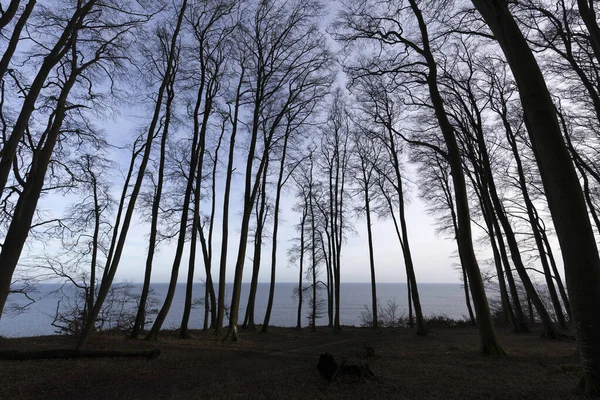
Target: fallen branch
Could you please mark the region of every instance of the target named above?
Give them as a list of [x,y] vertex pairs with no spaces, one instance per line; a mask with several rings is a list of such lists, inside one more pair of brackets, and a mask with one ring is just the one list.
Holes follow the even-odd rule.
[[157,358],[161,353],[160,349],[136,350],[110,350],[106,351],[100,350],[85,350],[81,351],[70,349],[54,349],[50,350],[27,351],[11,350],[0,350],[0,360],[28,360],[51,359],[95,358],[120,357],[136,357]]

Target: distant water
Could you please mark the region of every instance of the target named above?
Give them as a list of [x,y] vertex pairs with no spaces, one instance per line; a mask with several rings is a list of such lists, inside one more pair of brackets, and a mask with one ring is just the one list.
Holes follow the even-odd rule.
[[[36,299],[36,303],[28,307],[25,313],[18,315],[5,314],[0,321],[0,336],[13,337],[47,335],[56,334],[56,328],[51,326],[60,296],[51,293],[59,287],[54,284],[39,285],[38,290],[32,297]],[[451,318],[459,319],[467,315],[464,292],[460,284],[419,284],[419,294],[424,314],[429,316],[443,314]],[[361,326],[361,315],[366,306],[371,307],[371,286],[367,283],[341,283],[340,321],[342,325]],[[298,300],[293,293],[298,284],[290,283],[277,283],[270,325],[288,327],[296,325]],[[395,301],[400,313],[408,314],[407,288],[405,283],[378,283],[377,293],[380,304],[384,305],[389,301]],[[183,314],[185,284],[178,284],[173,302],[163,328],[178,328]],[[268,283],[260,283],[257,292],[255,312],[255,322],[261,325],[266,309],[269,287]],[[204,309],[203,305],[192,311],[189,325],[191,329],[202,328]],[[242,288],[239,324],[243,321],[250,285],[245,283]],[[168,284],[152,284],[157,299],[162,304]],[[305,297],[303,304],[303,326],[308,325],[309,303]],[[204,290],[203,284],[196,284],[194,290],[194,298],[203,298]],[[19,295],[11,295],[8,302],[23,303],[23,298]],[[229,303],[233,285],[227,284],[226,302]],[[133,293],[141,293],[141,284],[133,284]],[[317,320],[317,325],[327,325],[326,316]],[[326,293],[322,290],[319,296],[324,300],[326,309]]]

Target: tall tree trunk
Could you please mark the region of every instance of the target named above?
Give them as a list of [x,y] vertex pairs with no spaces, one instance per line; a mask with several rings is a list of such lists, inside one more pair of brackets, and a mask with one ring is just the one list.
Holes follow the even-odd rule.
[[[374,253],[371,218],[371,211],[368,184],[364,191],[364,197],[366,217],[367,231],[369,255],[370,275],[371,280],[372,314],[372,327],[377,330],[378,326],[378,314],[377,295],[375,271]],[[365,172],[363,167],[363,177],[366,182],[367,180]]]
[[397,171],[399,203],[399,214],[400,224],[403,240],[403,251],[405,264],[410,292],[414,307],[417,325],[417,334],[422,335],[426,334],[425,324],[420,302],[413,261],[408,240],[407,226],[405,216],[405,210],[402,179]]
[[210,312],[210,326],[214,328],[216,325],[217,314],[216,297],[212,275],[213,245],[213,239],[216,205],[216,179],[219,162],[219,152],[225,132],[226,120],[222,123],[221,133],[219,137],[212,161],[211,182],[211,206],[208,239],[205,238],[203,228],[199,223],[198,227],[205,268],[206,279],[205,284],[205,305],[204,330],[208,330],[208,316]]
[[[268,301],[262,328],[262,332],[267,332],[269,325],[274,299],[277,256],[277,244],[278,234],[281,193],[284,183],[284,172],[287,153],[287,149],[290,132],[288,127],[285,134],[279,169],[279,173],[277,182],[274,211],[273,220],[272,247],[271,252],[271,271],[269,291]],[[302,281],[302,273],[300,273],[300,286]],[[300,296],[300,303],[302,299]],[[299,328],[301,326],[297,324]]]
[[45,135],[45,141],[40,143],[33,158],[26,182],[18,198],[11,222],[6,233],[0,253],[0,313],[3,309],[10,290],[11,280],[30,230],[32,221],[43,186],[46,173],[67,112],[67,99],[72,88],[76,82],[81,70],[77,68],[77,59],[71,61],[71,72],[63,86],[56,104],[56,108],[50,125]]
[[[504,313],[505,320],[512,324],[515,332],[527,332],[528,330],[522,319],[517,322],[507,291],[501,256],[496,241],[496,237],[493,225],[490,221],[488,225],[488,231],[497,273],[502,305]],[[520,308],[519,304],[516,306]],[[518,303],[518,298],[516,300]]]
[[225,310],[225,283],[226,277],[229,223],[229,206],[234,159],[235,147],[235,142],[238,126],[238,119],[240,106],[242,85],[244,80],[245,70],[242,64],[242,69],[240,73],[240,78],[237,85],[234,113],[232,120],[232,130],[230,138],[230,142],[223,202],[222,231],[219,276],[219,283],[217,307],[217,317],[215,329],[215,336],[220,335],[223,325]]
[[510,251],[512,260],[526,292],[536,309],[544,326],[544,336],[550,338],[556,338],[559,336],[554,327],[553,322],[535,288],[528,274],[521,257],[521,253],[511,225],[505,212],[497,191],[491,170],[491,166],[481,131],[477,130],[480,154],[482,154],[484,166],[487,174],[490,196],[495,209],[496,215],[503,229]]
[[517,148],[515,137],[512,133],[512,129],[508,121],[506,114],[502,117],[506,133],[516,164],[519,181],[519,185],[527,211],[528,218],[538,251],[543,269],[547,287],[550,295],[557,320],[562,328],[567,328],[566,322],[554,283],[545,251],[544,246],[538,227],[535,206],[529,195],[529,194],[520,155]]
[[262,249],[262,235],[264,226],[266,222],[266,210],[267,212],[266,198],[267,168],[265,168],[263,173],[258,204],[257,217],[257,227],[254,240],[253,269],[252,273],[250,290],[246,313],[246,320],[244,326],[250,331],[256,331],[255,321],[254,320],[255,302],[258,283],[258,276],[260,268]]
[[[188,179],[184,196],[177,244],[173,261],[170,280],[165,300],[145,340],[156,340],[168,313],[175,293],[185,242],[189,211],[195,179],[197,186],[201,184],[203,157],[205,149],[205,141],[209,118],[212,111],[214,95],[216,95],[217,79],[216,73],[208,83],[205,90],[201,87],[199,89],[196,104],[194,111],[194,124],[190,160],[190,165],[188,173]],[[190,277],[188,273],[188,283],[186,289],[186,308],[191,305],[191,300]],[[202,121],[198,120],[203,89],[204,91],[204,105]],[[193,226],[192,235],[196,238],[197,229]],[[194,219],[197,219],[197,208],[194,212]],[[191,272],[193,279],[193,266]]]
[[192,153],[192,157],[198,157],[195,174],[191,171],[188,179],[193,180],[195,175],[195,182],[193,193],[193,211],[191,232],[189,256],[188,269],[188,273],[186,283],[186,288],[183,313],[179,333],[179,339],[185,339],[189,337],[188,330],[189,320],[192,308],[193,298],[193,290],[198,233],[200,229],[200,202],[202,179],[204,148],[205,144],[201,138],[199,145],[199,150],[197,154]]
[[306,220],[308,213],[306,207],[309,205],[305,204],[304,207],[301,220],[300,247],[299,273],[298,290],[298,302],[297,321],[296,328],[301,329],[301,322],[303,299],[303,269],[304,263],[305,241],[305,226]]
[[570,303],[558,269],[554,255],[546,234],[545,229],[541,224],[544,222],[540,220],[538,215],[536,214],[538,225],[538,230],[544,244],[545,252],[547,256],[552,269],[554,275],[553,275],[559,289],[559,291],[569,319],[570,321],[572,320],[571,309]]
[[161,139],[159,161],[159,168],[157,174],[157,182],[152,205],[151,216],[150,231],[142,291],[140,296],[139,305],[131,335],[131,338],[136,339],[139,337],[139,333],[145,328],[146,311],[147,301],[150,290],[150,284],[154,257],[156,250],[156,245],[158,230],[158,220],[164,180],[164,175],[166,156],[166,148],[170,124],[171,112],[171,107],[174,96],[174,90],[173,86],[175,80],[173,75],[167,87],[167,100],[165,112],[165,121]]
[[98,190],[96,177],[91,169],[90,162],[90,156],[87,154],[86,159],[87,164],[86,166],[88,171],[91,175],[94,206],[94,229],[92,237],[92,244],[90,268],[90,279],[87,309],[92,310],[95,300],[95,287],[97,264],[97,260],[99,244],[99,240],[101,217],[101,212],[98,195]]
[[437,81],[437,65],[429,46],[429,38],[425,22],[415,0],[408,0],[418,21],[423,44],[423,54],[429,68],[427,80],[431,101],[447,147],[448,159],[453,179],[458,227],[458,237],[462,259],[468,274],[479,330],[482,351],[486,354],[499,356],[505,354],[497,339],[478,264],[475,255],[473,247],[470,216],[466,184],[462,169],[461,157],[454,130],[448,119],[445,109],[443,100],[440,94]]
[[563,256],[572,311],[577,337],[577,344],[582,366],[581,387],[586,394],[600,393],[600,325],[597,320],[600,307],[600,258],[579,181],[563,139],[553,103],[542,74],[530,48],[510,12],[506,3],[498,0],[472,0],[500,44],[515,77],[525,115],[529,136],[531,140]]
[[311,187],[309,191],[309,207],[311,218],[311,253],[312,283],[312,312],[311,331],[316,332],[317,307],[317,274],[316,239],[316,228],[314,208],[313,204],[312,181],[312,163],[311,166]]
[[[169,81],[171,79],[172,65],[176,57],[177,41],[187,3],[187,0],[183,0],[175,29],[171,40],[167,62],[167,66],[161,84],[159,88],[154,110],[153,117],[149,127],[144,146],[144,151],[135,183],[130,196],[122,226],[116,242],[117,226],[115,226],[115,235],[113,236],[114,252],[112,244],[108,254],[113,254],[105,268],[103,279],[97,296],[96,303],[87,320],[77,345],[78,350],[84,349],[91,333],[94,328],[96,319],[99,313],[111,286],[118,267],[133,214],[138,195],[140,191],[150,154],[155,132],[158,122],[164,94]],[[124,191],[128,188],[124,187]]]

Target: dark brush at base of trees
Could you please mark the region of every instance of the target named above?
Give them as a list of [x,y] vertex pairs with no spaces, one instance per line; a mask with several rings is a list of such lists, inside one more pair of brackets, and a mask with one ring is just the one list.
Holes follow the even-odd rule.
[[357,379],[362,381],[376,377],[375,375],[367,363],[363,362],[343,361],[338,365],[338,364],[332,354],[327,353],[323,353],[319,356],[319,360],[317,367],[321,376],[329,381],[334,381],[341,378]]

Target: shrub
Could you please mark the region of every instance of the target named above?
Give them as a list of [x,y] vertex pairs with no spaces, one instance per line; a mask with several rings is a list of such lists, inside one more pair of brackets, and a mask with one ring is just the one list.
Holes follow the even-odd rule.
[[[394,298],[393,300],[387,301],[385,306],[381,306],[378,301],[378,326],[384,328],[393,328],[408,327],[409,323],[408,319],[404,313],[400,313],[399,309],[399,305]],[[373,327],[373,317],[371,309],[368,306],[364,305],[364,309],[361,314],[361,327]]]
[[[133,327],[139,305],[140,295],[134,292],[134,286],[127,282],[112,285],[95,323],[95,330],[100,331],[116,330],[122,332],[130,331]],[[56,333],[66,335],[76,335],[80,334],[88,318],[87,299],[87,291],[77,288],[74,293],[62,292],[62,297],[58,302],[52,326],[56,328]],[[147,300],[144,324],[148,325],[152,323],[154,318],[158,313],[158,300],[151,289]]]

